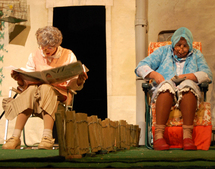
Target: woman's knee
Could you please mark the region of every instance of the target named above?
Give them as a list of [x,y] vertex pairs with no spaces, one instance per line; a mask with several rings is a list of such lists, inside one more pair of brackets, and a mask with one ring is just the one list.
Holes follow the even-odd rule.
[[50,92],[54,92],[54,88],[50,85],[46,84],[43,84],[39,86],[41,93],[45,92],[49,93]]
[[171,84],[167,83],[163,83],[160,87],[158,91],[158,95],[159,94],[174,95],[175,93],[175,91]]
[[55,90],[51,85],[45,84],[40,86],[39,85],[39,89],[38,91],[40,98],[40,104],[46,104],[57,101],[58,95]]
[[152,99],[153,102],[157,102],[155,101],[162,96],[172,96],[170,97],[174,98],[175,92],[174,87],[167,81],[164,82],[158,86],[158,87],[153,94]]
[[31,93],[31,94],[35,92],[37,90],[37,86],[34,85],[30,85],[26,90],[25,89],[23,93],[20,94],[27,93]]
[[184,80],[183,83],[182,81],[178,87],[180,89],[182,89],[186,87],[194,88],[198,88],[198,86],[194,81],[187,79],[189,80]]
[[157,95],[169,96],[173,97],[175,95],[168,90],[165,91],[161,92]]
[[182,96],[185,97],[189,97],[189,99],[197,100],[196,94],[190,90],[182,92]]
[[52,88],[52,86],[48,84],[42,84],[38,87],[41,89],[47,89]]

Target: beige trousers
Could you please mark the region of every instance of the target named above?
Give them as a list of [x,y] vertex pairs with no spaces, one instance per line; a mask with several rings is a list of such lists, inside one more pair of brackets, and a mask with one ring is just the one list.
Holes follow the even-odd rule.
[[34,114],[35,114],[40,117],[42,117],[42,111],[44,111],[49,114],[55,121],[55,113],[57,109],[59,103],[58,98],[62,95],[56,90],[51,86],[47,84],[45,84],[38,86],[34,85],[30,86],[16,98],[14,99],[8,98],[4,98],[2,104],[3,108],[5,111],[5,116],[8,120],[12,120],[13,119],[20,113],[21,113],[27,109],[32,109]]

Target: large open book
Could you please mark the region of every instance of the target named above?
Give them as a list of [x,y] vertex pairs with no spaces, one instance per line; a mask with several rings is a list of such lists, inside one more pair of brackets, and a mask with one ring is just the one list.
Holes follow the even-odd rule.
[[50,84],[57,84],[68,80],[75,76],[76,76],[82,73],[82,72],[86,72],[89,70],[79,61],[58,67],[45,70],[41,71],[30,71],[29,73],[29,70],[24,68],[14,68],[13,66],[7,67],[17,72],[21,75],[22,79],[33,82],[38,82]]

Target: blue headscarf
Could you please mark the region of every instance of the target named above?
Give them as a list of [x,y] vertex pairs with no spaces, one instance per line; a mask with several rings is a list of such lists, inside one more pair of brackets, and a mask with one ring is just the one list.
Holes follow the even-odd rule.
[[189,46],[189,53],[193,48],[193,44],[192,46],[193,42],[193,38],[192,34],[190,30],[184,27],[180,27],[182,28],[177,29],[174,33],[171,39],[172,45],[173,49],[174,48],[176,44],[180,39],[182,37],[186,39],[187,43]]

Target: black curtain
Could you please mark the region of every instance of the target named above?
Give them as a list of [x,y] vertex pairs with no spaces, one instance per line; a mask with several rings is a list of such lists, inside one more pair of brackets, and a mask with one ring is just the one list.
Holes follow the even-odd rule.
[[54,8],[53,17],[53,26],[57,27],[62,32],[63,36],[63,42],[61,46],[65,48],[71,49],[79,60],[88,67],[90,71],[88,73],[89,78],[84,85],[84,88],[75,95],[74,104],[74,109],[78,114],[78,112],[87,113],[89,117],[92,115],[96,115],[103,120],[107,117],[107,99],[106,66],[106,45],[105,14],[105,6],[77,6],[75,7],[60,7]]

